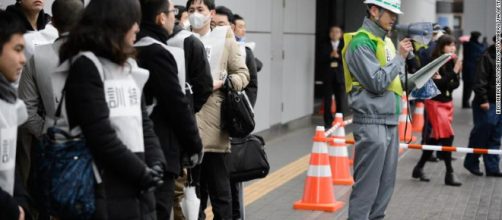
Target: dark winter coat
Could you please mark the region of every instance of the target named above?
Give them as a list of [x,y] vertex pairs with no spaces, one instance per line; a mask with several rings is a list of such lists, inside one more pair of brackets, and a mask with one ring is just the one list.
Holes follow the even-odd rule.
[[[181,170],[180,159],[183,154],[191,155],[202,152],[202,142],[199,135],[194,113],[189,104],[189,101],[182,92],[182,88],[179,82],[176,62],[172,54],[162,46],[157,44],[150,44],[152,45],[141,47],[137,47],[138,53],[137,57],[139,66],[150,71],[150,75],[144,89],[144,93],[148,104],[156,98],[157,103],[150,116],[154,123],[155,132],[158,136],[165,156],[167,161],[167,171],[177,176]],[[138,35],[137,40],[147,36],[155,39],[162,43],[167,42],[167,33],[160,28],[153,24],[142,23],[141,27],[141,31]]]
[[132,153],[118,137],[109,119],[110,111],[105,98],[104,85],[97,68],[89,58],[82,56],[71,65],[66,85],[66,105],[70,128],[80,126],[94,160],[100,171],[103,182],[97,186],[96,199],[96,209],[95,219],[156,220],[155,201],[153,193],[141,193],[141,183],[147,167],[157,163],[166,164],[157,138],[153,130],[153,125],[146,112],[144,104],[142,102],[142,113],[145,153]]

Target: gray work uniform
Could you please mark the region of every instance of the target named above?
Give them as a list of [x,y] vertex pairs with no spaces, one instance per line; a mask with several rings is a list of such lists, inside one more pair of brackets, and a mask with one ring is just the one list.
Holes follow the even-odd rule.
[[[353,121],[354,125],[355,150],[354,169],[354,176],[355,180],[349,202],[349,220],[383,219],[386,208],[391,198],[394,189],[398,154],[399,140],[397,129],[398,118],[400,110],[400,96],[386,89],[391,83],[395,77],[399,75],[404,65],[404,59],[398,55],[388,61],[386,65],[382,68],[376,57],[374,49],[369,46],[363,44],[347,51],[345,58],[350,71],[360,86],[354,86],[348,94],[349,105],[354,113]],[[363,28],[378,37],[385,38],[386,32],[375,23],[365,17],[363,24]]]

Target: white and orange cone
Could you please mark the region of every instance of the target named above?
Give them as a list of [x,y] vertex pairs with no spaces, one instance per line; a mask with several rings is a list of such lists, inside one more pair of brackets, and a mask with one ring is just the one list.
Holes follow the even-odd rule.
[[416,102],[415,110],[412,119],[412,127],[414,132],[422,132],[424,125],[424,103],[420,101],[421,102]]
[[335,212],[345,205],[341,202],[337,202],[334,196],[334,189],[332,183],[332,179],[328,151],[324,129],[321,125],[316,128],[316,133],[313,139],[314,142],[307,175],[305,182],[303,195],[302,199],[294,203],[293,208],[296,209]]
[[352,185],[354,182],[353,178],[350,172],[350,167],[348,154],[347,147],[345,143],[345,139],[335,138],[329,138],[328,142],[329,148],[330,162],[333,181],[333,184],[340,185]]

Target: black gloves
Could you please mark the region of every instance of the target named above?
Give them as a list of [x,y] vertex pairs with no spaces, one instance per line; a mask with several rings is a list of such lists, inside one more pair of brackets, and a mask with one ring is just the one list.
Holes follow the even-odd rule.
[[164,183],[163,179],[164,173],[164,169],[161,163],[155,163],[150,167],[146,167],[145,171],[141,179],[140,186],[141,193],[149,192],[153,191]]

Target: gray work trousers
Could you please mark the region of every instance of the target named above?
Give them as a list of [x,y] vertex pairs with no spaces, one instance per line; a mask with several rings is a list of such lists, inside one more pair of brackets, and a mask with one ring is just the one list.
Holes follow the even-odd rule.
[[353,186],[349,204],[349,220],[354,220],[383,219],[385,215],[385,211],[393,193],[395,183],[399,143],[399,139],[396,125],[367,124],[354,124],[355,151],[354,166],[354,177],[355,183]]

